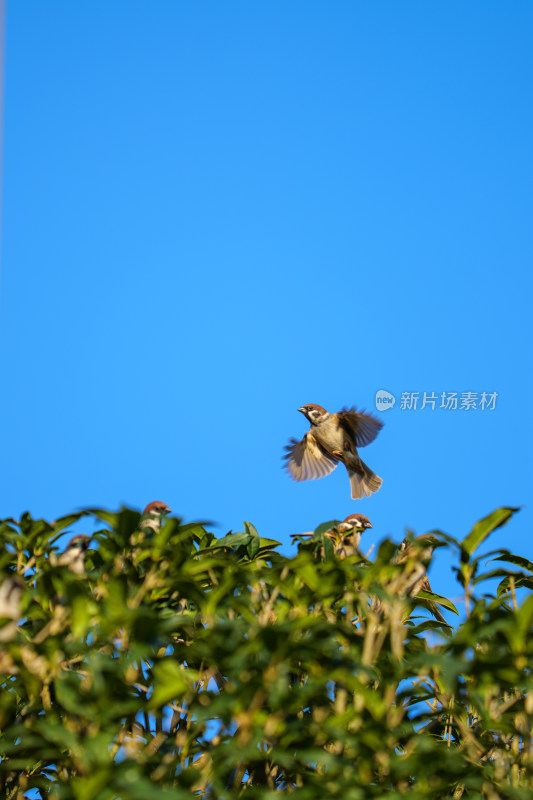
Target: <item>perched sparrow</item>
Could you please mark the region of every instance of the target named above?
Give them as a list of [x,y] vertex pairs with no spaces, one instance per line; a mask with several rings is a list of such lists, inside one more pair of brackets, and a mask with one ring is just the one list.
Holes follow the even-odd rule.
[[[435,546],[439,541],[436,536],[429,534],[419,535],[413,542],[406,538],[400,544],[398,553],[395,559],[396,564],[408,564],[402,584],[402,593],[415,597],[422,591],[433,592],[426,572],[427,567],[431,559]],[[430,602],[429,606],[434,616],[441,622],[446,622],[435,603]]]
[[5,642],[11,640],[14,636],[17,628],[16,623],[20,616],[20,604],[24,585],[21,579],[15,575],[9,575],[0,585],[0,618],[12,620],[0,627],[0,641]]
[[58,566],[66,566],[75,574],[79,576],[85,575],[85,554],[89,547],[90,541],[90,537],[85,534],[78,534],[69,541],[65,550],[57,559]]
[[[340,558],[345,558],[349,556],[354,555],[360,543],[361,536],[364,530],[373,527],[369,519],[364,514],[350,514],[345,520],[323,534],[334,542],[334,554]],[[299,534],[291,534],[291,538],[308,537],[313,536],[315,532],[307,532]]]
[[152,501],[144,509],[139,526],[140,530],[151,530],[155,533],[158,533],[166,515],[171,513],[171,509],[162,501]]
[[373,527],[369,519],[364,514],[351,514],[331,531],[326,532],[325,536],[332,539],[334,543],[334,554],[340,558],[345,558],[349,556],[354,555],[359,546],[363,531]]
[[329,413],[321,406],[314,404],[307,404],[297,410],[305,415],[312,426],[300,442],[292,438],[286,449],[286,467],[295,481],[302,481],[324,477],[334,470],[340,461],[345,465],[350,481],[352,499],[358,499],[378,491],[383,481],[359,457],[357,447],[366,446],[374,440],[382,427],[382,423],[371,415],[351,409],[344,409],[338,413]]

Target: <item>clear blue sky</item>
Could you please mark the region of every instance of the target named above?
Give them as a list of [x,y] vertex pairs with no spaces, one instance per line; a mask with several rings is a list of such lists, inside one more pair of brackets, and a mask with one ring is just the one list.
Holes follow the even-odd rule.
[[[217,521],[219,535],[251,519],[262,534],[289,543],[290,534],[360,510],[375,523],[368,544],[389,534],[400,540],[406,525],[420,533],[436,527],[462,537],[475,520],[500,505],[527,505],[516,520],[493,539],[531,557],[531,353],[533,5],[529,2],[253,2],[8,2],[5,109],[0,329],[2,366],[0,515],[18,515],[25,510],[51,518],[86,505],[139,507],[162,498],[182,517]],[[344,469],[320,481],[296,484],[281,469],[281,452],[289,436],[302,436],[308,424],[295,409],[312,401],[334,410],[350,404],[373,409],[378,388],[397,394],[397,406],[383,415],[384,430],[361,455],[385,481],[377,496],[352,502]],[[499,392],[495,410],[400,410],[399,396],[403,392]],[[431,575],[436,591],[455,591],[449,570],[434,564]]]

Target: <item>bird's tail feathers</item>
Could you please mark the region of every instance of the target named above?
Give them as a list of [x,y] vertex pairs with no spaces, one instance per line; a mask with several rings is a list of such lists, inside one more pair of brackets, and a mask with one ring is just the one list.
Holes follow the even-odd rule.
[[369,496],[373,493],[378,491],[382,484],[382,479],[377,475],[361,460],[359,463],[363,473],[355,472],[348,468],[348,472],[351,488],[351,495],[352,499],[360,499],[364,496]]

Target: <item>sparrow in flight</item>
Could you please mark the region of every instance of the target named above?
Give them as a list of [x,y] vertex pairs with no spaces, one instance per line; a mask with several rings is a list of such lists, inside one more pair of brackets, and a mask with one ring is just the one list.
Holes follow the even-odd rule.
[[383,424],[370,414],[350,409],[344,409],[337,413],[329,413],[321,406],[314,404],[308,404],[298,409],[309,420],[311,427],[300,442],[292,438],[286,449],[286,467],[295,481],[302,481],[324,477],[336,468],[340,461],[345,465],[350,481],[352,499],[359,499],[379,490],[382,480],[361,460],[356,448],[368,445],[376,438]]

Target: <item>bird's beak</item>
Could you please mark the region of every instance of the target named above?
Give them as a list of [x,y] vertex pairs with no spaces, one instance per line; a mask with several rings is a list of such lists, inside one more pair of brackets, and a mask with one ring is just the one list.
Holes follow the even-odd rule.
[[368,522],[366,525],[367,530],[369,528],[373,528],[373,525],[372,524]]
[[298,408],[297,410],[305,415],[306,415],[306,409],[303,407]]

